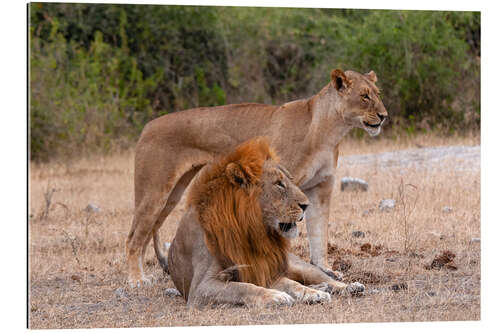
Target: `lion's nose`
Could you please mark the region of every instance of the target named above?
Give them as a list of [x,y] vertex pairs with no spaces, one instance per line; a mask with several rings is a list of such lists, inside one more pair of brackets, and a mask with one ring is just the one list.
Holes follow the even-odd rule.
[[303,211],[304,213],[306,209],[307,209],[308,205],[309,204],[299,204],[299,206]]
[[384,121],[385,118],[387,118],[387,116],[383,114],[377,113],[377,116],[380,118],[381,122]]

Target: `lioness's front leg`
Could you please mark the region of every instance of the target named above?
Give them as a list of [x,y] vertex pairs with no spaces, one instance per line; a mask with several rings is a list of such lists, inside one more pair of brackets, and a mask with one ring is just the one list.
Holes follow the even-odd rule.
[[328,227],[330,207],[330,201],[333,188],[334,176],[328,177],[322,182],[311,189],[304,191],[310,201],[311,205],[306,212],[306,221],[307,235],[310,247],[310,259],[312,264],[318,267],[333,278],[339,278],[328,266],[327,256],[328,236]]
[[293,297],[295,300],[310,304],[310,303],[327,302],[331,302],[331,296],[326,292],[308,287],[301,284],[288,278],[284,277],[279,279],[276,283],[272,285],[272,288],[285,292]]

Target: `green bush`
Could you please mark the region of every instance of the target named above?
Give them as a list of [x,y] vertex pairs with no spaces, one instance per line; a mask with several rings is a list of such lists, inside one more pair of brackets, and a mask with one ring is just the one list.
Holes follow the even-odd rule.
[[373,70],[377,73],[385,104],[390,114],[392,127],[410,133],[427,129],[445,133],[480,128],[480,14],[471,12],[452,12],[269,8],[87,4],[32,3],[30,9],[30,139],[32,159],[43,159],[59,153],[79,152],[83,149],[108,149],[116,142],[126,145],[134,142],[146,122],[163,114],[194,107],[246,102],[280,103],[310,96],[319,91],[328,81],[332,68],[352,69],[361,72]]
[[75,42],[67,42],[63,36],[57,32],[56,23],[49,43],[44,43],[38,38],[32,36],[30,45],[31,49],[30,68],[30,148],[32,158],[46,158],[53,154],[73,152],[93,148],[109,148],[112,140],[136,135],[153,112],[147,94],[156,87],[161,78],[161,73],[145,78],[137,67],[136,60],[123,53],[121,49],[114,48],[102,41],[102,33],[96,32],[88,50],[78,46]]

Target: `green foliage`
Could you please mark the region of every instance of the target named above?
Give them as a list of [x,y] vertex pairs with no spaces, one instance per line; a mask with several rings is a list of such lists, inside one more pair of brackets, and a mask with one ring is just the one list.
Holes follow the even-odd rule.
[[478,129],[480,124],[479,72],[480,66],[480,14],[471,12],[451,12],[268,8],[88,4],[87,4],[31,3],[30,8],[30,126],[32,158],[47,158],[57,153],[73,152],[91,148],[106,149],[118,140],[126,144],[128,138],[134,140],[146,122],[160,115],[193,107],[245,102],[280,103],[313,95],[325,85],[333,68],[351,69],[362,72],[373,70],[377,73],[385,104],[391,116],[393,127],[406,130],[409,134],[423,130],[436,130],[447,133],[465,128]]
[[363,70],[373,69],[377,72],[383,92],[383,100],[392,117],[399,123],[408,126],[408,130],[415,131],[415,122],[423,122],[443,125],[449,129],[464,125],[463,118],[465,110],[462,106],[453,107],[452,103],[456,101],[456,96],[468,93],[463,81],[468,80],[478,87],[479,83],[478,67],[474,68],[474,59],[468,51],[467,43],[458,37],[452,24],[445,20],[447,13],[439,12],[409,11],[374,11],[371,15],[367,16],[358,29],[358,33],[350,34],[345,40],[346,50],[345,67]]
[[87,149],[88,147],[109,148],[111,140],[137,134],[152,113],[152,109],[147,94],[155,88],[161,79],[161,72],[146,78],[137,67],[136,60],[124,54],[121,49],[113,48],[102,40],[102,34],[97,30],[88,50],[78,46],[73,42],[68,43],[60,33],[52,33],[48,43],[44,43],[38,38],[31,37],[30,82],[30,141],[32,158],[45,158],[55,153]]

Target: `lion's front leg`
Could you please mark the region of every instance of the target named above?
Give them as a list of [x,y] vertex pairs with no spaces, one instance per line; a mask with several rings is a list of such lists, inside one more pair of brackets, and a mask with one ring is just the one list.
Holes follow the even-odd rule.
[[188,305],[224,304],[243,305],[251,307],[264,307],[280,305],[291,305],[296,301],[290,295],[282,291],[261,287],[250,283],[236,282],[225,282],[212,278],[206,278],[198,287],[195,291],[191,292],[188,299]]
[[296,301],[288,294],[278,290],[261,287],[250,283],[222,280],[220,278],[221,267],[216,260],[212,258],[208,268],[204,268],[202,264],[195,267],[195,272],[187,301],[189,305],[223,304],[242,305],[253,307],[263,307],[279,305],[291,305]]
[[283,277],[273,284],[272,288],[282,291],[292,296],[295,300],[309,304],[323,302],[331,302],[331,298],[330,294],[324,291],[317,289],[310,288],[288,278]]
[[289,265],[287,273],[288,278],[301,283],[315,289],[334,294],[349,295],[349,294],[353,295],[362,293],[365,288],[362,284],[357,282],[348,284],[335,280],[323,272],[322,270],[315,266],[305,262],[290,252],[288,256]]

